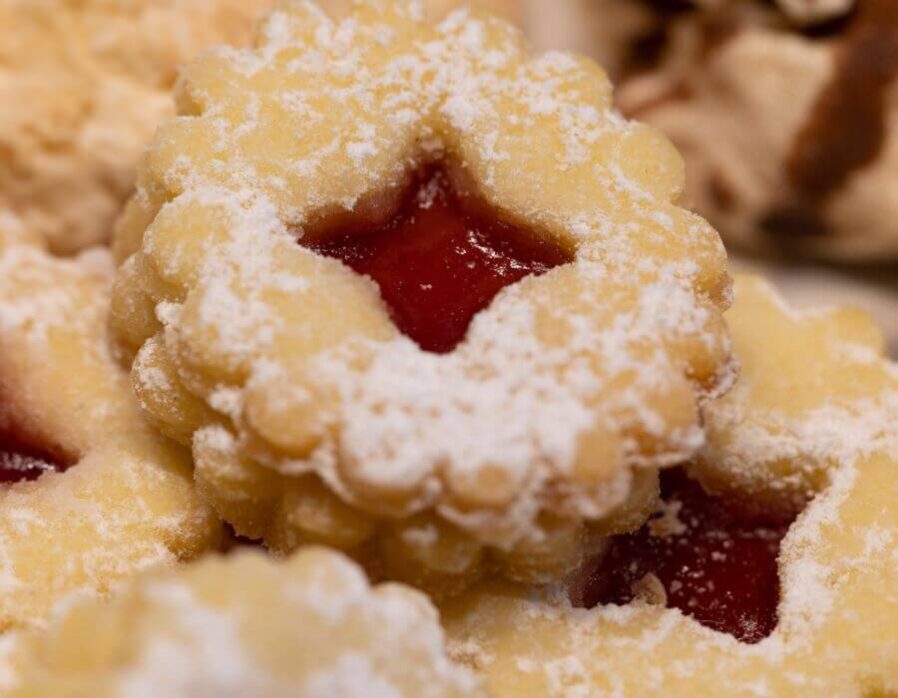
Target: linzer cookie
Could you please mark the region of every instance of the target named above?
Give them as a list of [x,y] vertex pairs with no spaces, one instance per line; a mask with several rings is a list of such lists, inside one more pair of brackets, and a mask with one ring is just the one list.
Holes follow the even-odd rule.
[[668,142],[652,129],[624,119],[611,106],[611,88],[603,72],[588,60],[561,53],[528,56],[515,29],[488,15],[459,11],[433,26],[412,2],[366,2],[338,24],[310,4],[286,4],[268,18],[254,50],[217,50],[186,70],[177,97],[182,117],[163,126],[150,149],[115,245],[123,262],[115,287],[112,325],[142,404],[163,431],[194,449],[197,483],[221,515],[240,533],[282,552],[315,541],[350,551],[379,573],[439,590],[455,590],[492,567],[514,578],[545,582],[565,575],[610,532],[638,524],[657,495],[657,468],[688,458],[702,443],[697,401],[716,395],[732,381],[729,342],[721,316],[730,290],[720,238],[703,220],[675,205],[682,183],[682,163]]
[[[575,609],[566,598],[545,598],[494,582],[471,591],[443,608],[453,654],[479,669],[495,696],[646,695],[690,696],[717,693],[728,696],[889,695],[898,688],[898,651],[893,640],[898,627],[898,511],[896,507],[898,460],[898,366],[883,359],[881,339],[868,319],[849,309],[793,310],[758,278],[737,279],[735,305],[727,315],[743,370],[733,393],[704,407],[711,431],[700,461],[683,470],[664,472],[662,487],[663,504],[641,532],[615,538],[592,574],[578,584]],[[686,475],[688,471],[719,488],[717,496],[711,496]]]
[[107,593],[119,580],[147,566],[191,558],[216,544],[220,527],[209,510],[198,498],[191,482],[188,456],[181,448],[159,437],[145,421],[129,388],[127,376],[108,353],[106,326],[112,267],[107,254],[97,251],[67,262],[52,258],[35,245],[25,243],[25,226],[15,226],[10,218],[0,220],[0,565],[0,629],[43,621],[50,608],[67,593]]
[[664,56],[657,68],[623,87],[620,100],[625,111],[662,129],[683,152],[689,175],[687,202],[709,218],[732,245],[768,253],[824,257],[840,261],[898,259],[898,32],[898,5],[888,0],[861,0],[854,2],[782,2],[778,8],[759,2],[722,3],[720,7],[684,12],[669,23]]
[[[879,423],[871,422],[862,406],[871,408],[883,400],[880,387],[889,383],[893,368],[878,359],[885,349],[882,334],[865,313],[850,307],[833,307],[801,312],[788,308],[770,286],[757,277],[738,277],[737,290],[739,301],[726,315],[739,355],[742,377],[733,389],[705,410],[705,424],[708,441],[692,471],[708,490],[744,495],[765,509],[775,508],[797,511],[824,486],[843,453],[839,434],[828,415],[838,415],[841,430],[862,442],[877,443]],[[776,340],[763,344],[752,337],[770,337]],[[858,414],[854,424],[848,420],[849,414]]]
[[179,65],[197,55],[206,46],[221,42],[244,42],[250,37],[255,17],[272,4],[264,0],[135,0],[110,2],[103,0],[0,0],[0,207],[16,212],[30,229],[44,238],[55,252],[67,254],[109,238],[114,220],[133,189],[135,165],[158,123],[174,112],[169,93]]
[[209,558],[183,570],[146,575],[127,585],[110,603],[82,602],[71,605],[43,631],[26,633],[9,652],[12,690],[3,695],[107,698],[160,695],[176,698],[194,698],[238,695],[265,698],[371,697],[420,698],[474,698],[485,694],[471,672],[448,659],[436,611],[424,595],[399,585],[369,586],[361,569],[335,552],[307,549],[279,563],[252,552],[242,552],[228,558]]

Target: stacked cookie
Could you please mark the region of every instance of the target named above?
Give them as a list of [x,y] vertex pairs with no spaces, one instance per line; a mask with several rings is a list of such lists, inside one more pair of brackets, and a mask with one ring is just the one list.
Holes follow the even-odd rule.
[[[345,696],[592,695],[702,690],[853,693],[894,690],[898,678],[889,633],[898,622],[895,486],[898,373],[882,356],[882,337],[866,317],[851,310],[794,311],[758,278],[740,277],[734,298],[723,246],[713,227],[678,204],[686,181],[682,160],[660,132],[619,115],[606,74],[589,60],[565,53],[531,54],[517,29],[491,14],[459,10],[437,22],[418,2],[370,0],[334,16],[310,2],[282,2],[261,22],[252,48],[215,47],[181,71],[174,92],[178,113],[150,139],[109,248],[86,248],[104,237],[111,215],[71,218],[73,207],[0,185],[0,321],[0,522],[5,684],[11,695]],[[89,75],[105,90],[119,84],[101,72],[110,64],[157,90],[165,61],[111,40],[164,9],[20,6],[2,6],[17,25],[30,28],[72,13],[85,62],[49,61]],[[253,3],[210,3],[173,12],[179,26],[214,16],[238,40]],[[105,174],[79,179],[75,164],[64,176],[97,194],[105,211],[117,211],[127,184],[110,194]],[[758,599],[733,571],[767,568]],[[98,109],[123,129],[138,130],[128,113]],[[47,157],[22,154],[36,183]],[[129,150],[117,163],[129,179],[135,159]],[[687,555],[692,573],[670,572]]]

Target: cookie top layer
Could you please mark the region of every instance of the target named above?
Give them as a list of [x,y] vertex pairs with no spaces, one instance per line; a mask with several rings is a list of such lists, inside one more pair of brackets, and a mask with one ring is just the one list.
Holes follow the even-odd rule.
[[217,544],[220,526],[193,490],[188,455],[181,448],[160,437],[142,417],[125,373],[110,355],[106,327],[112,267],[107,251],[95,251],[67,261],[52,258],[36,245],[24,242],[26,228],[0,221],[0,513],[0,628],[39,623],[58,600],[71,592],[104,593],[125,576],[147,566],[189,558]]
[[448,660],[436,611],[423,595],[396,584],[370,588],[362,571],[339,554],[309,547],[288,560],[276,562],[257,553],[239,552],[228,558],[208,558],[192,567],[137,579],[109,603],[85,602],[68,607],[45,631],[26,635],[10,653],[17,686],[13,696],[129,696],[162,694],[176,698],[233,695],[310,698],[326,696],[420,698],[457,698],[483,695],[472,673]]
[[[652,129],[624,120],[613,110],[610,84],[602,71],[587,60],[558,52],[529,57],[518,32],[497,18],[460,11],[431,27],[415,2],[364,2],[347,19],[335,24],[311,3],[286,4],[267,20],[254,50],[218,50],[186,70],[177,93],[182,117],[163,126],[149,152],[136,195],[120,228],[116,249],[126,260],[118,278],[113,324],[125,352],[144,350],[133,367],[149,408],[172,434],[224,443],[230,429],[240,453],[286,475],[316,474],[345,501],[375,515],[396,517],[431,508],[479,537],[504,546],[521,537],[544,510],[573,519],[599,518],[627,497],[632,467],[657,467],[685,457],[701,444],[695,400],[722,390],[730,376],[728,341],[720,314],[729,299],[724,250],[708,224],[674,204],[682,183],[682,164],[668,143]],[[396,329],[374,283],[300,244],[357,221],[388,220],[414,168],[431,163],[445,167],[457,191],[475,196],[496,215],[568,250],[574,261],[503,289],[474,319],[463,341],[450,354],[427,353]],[[155,398],[179,388],[199,399],[207,412],[190,425]]]
[[255,18],[272,4],[266,0],[130,0],[126,2],[63,0],[36,3],[29,0],[1,0],[0,5],[0,207],[13,210],[58,253],[69,254],[110,237],[114,220],[133,188],[136,163],[158,123],[174,113],[170,93],[179,65],[195,57],[203,49],[218,42],[243,43],[250,39]]
[[[893,692],[898,686],[898,655],[892,639],[898,629],[898,554],[893,543],[898,535],[898,510],[895,506],[898,441],[894,427],[898,411],[898,367],[884,359],[869,321],[848,310],[798,312],[790,308],[758,279],[738,280],[732,317],[737,357],[744,358],[747,387],[737,390],[724,412],[732,415],[733,402],[742,405],[746,432],[734,454],[754,453],[744,466],[793,483],[776,458],[795,458],[794,472],[805,475],[807,458],[820,457],[819,492],[787,532],[779,560],[781,588],[777,627],[770,636],[751,646],[702,626],[677,611],[642,602],[584,610],[561,603],[540,602],[514,589],[487,586],[444,610],[454,651],[481,669],[496,696],[564,696],[656,692],[679,697],[718,691],[734,696],[865,695]],[[819,370],[807,386],[808,373],[800,358]],[[847,381],[846,362],[851,363],[858,382]],[[738,435],[740,426],[731,422],[727,428]],[[726,441],[716,451],[726,453]]]

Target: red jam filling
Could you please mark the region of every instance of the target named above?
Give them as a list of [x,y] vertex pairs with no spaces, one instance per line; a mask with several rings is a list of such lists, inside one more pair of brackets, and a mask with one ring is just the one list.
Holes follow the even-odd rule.
[[0,485],[35,480],[43,473],[49,471],[63,471],[72,465],[74,460],[40,443],[41,441],[21,429],[0,419]]
[[780,589],[777,564],[780,543],[791,522],[781,516],[748,514],[734,502],[709,495],[680,468],[662,473],[662,496],[666,515],[658,514],[637,532],[614,537],[608,552],[588,578],[583,593],[583,604],[587,607],[603,604],[624,604],[632,600],[640,588],[645,588],[646,575],[654,575],[664,588],[667,607],[677,608],[703,625],[732,635],[745,643],[756,643],[771,633],[776,625]]
[[433,165],[421,171],[402,198],[397,213],[385,224],[341,228],[323,239],[304,244],[322,254],[339,259],[356,271],[369,276],[375,281],[397,327],[426,351],[443,354],[452,351],[464,338],[474,316],[489,305],[500,290],[530,274],[539,275],[558,265],[572,261],[571,254],[555,242],[501,219],[481,203],[454,191],[445,169]]

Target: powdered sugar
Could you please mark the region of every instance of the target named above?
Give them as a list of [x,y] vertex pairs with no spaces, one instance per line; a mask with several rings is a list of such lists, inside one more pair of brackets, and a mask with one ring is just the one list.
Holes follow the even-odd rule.
[[0,465],[8,473],[21,469],[40,476],[37,480],[7,483],[0,492],[0,628],[41,622],[58,599],[70,593],[103,593],[124,576],[151,565],[172,563],[191,548],[194,554],[216,538],[216,523],[193,495],[185,464],[144,422],[124,374],[109,352],[105,327],[112,268],[108,251],[89,251],[70,259],[57,259],[0,231],[0,368],[2,372],[4,427],[28,433],[37,452],[52,451],[68,469],[57,473],[51,464],[15,452],[16,443],[6,444],[13,452],[0,454]]
[[[731,444],[744,469],[767,461],[780,463],[773,479],[816,459],[827,476],[818,482],[819,491],[783,539],[780,561],[781,597],[776,631],[756,645],[746,645],[725,634],[708,630],[676,610],[654,608],[640,603],[583,610],[570,608],[564,599],[533,600],[515,592],[498,594],[487,590],[446,613],[450,636],[459,643],[459,655],[480,657],[480,669],[498,687],[517,684],[518,677],[536,695],[570,696],[657,693],[693,695],[720,691],[734,695],[862,695],[870,685],[890,685],[894,682],[895,650],[892,639],[898,627],[898,599],[891,588],[898,572],[898,558],[890,548],[898,532],[896,509],[898,444],[893,426],[898,418],[896,367],[884,359],[856,317],[848,327],[841,324],[845,316],[834,310],[804,314],[780,308],[769,287],[757,280],[738,279],[737,302],[731,316],[738,354],[747,361],[743,382],[765,387],[761,399],[741,400],[741,421],[729,425],[739,438],[711,442],[714,458],[725,457]],[[793,351],[805,362],[827,366],[828,392],[819,392],[791,371],[787,350]],[[779,410],[788,428],[754,441],[764,430],[750,426],[763,415]],[[839,382],[844,359],[850,362],[848,385]],[[863,351],[840,352],[842,343],[863,347]],[[704,408],[711,415],[728,396]],[[784,381],[789,389],[778,393],[778,381]],[[767,363],[754,356],[759,349]]]
[[[680,187],[678,165],[643,130],[614,112],[608,81],[598,69],[575,57],[557,52],[530,58],[509,26],[459,10],[434,28],[418,22],[419,9],[406,2],[373,2],[336,24],[307,2],[277,10],[267,22],[260,49],[220,52],[186,71],[181,91],[202,101],[202,113],[166,125],[150,152],[144,186],[165,194],[142,242],[143,263],[166,284],[164,294],[146,286],[161,324],[129,334],[160,334],[165,356],[185,386],[228,420],[234,450],[287,476],[315,472],[343,499],[376,515],[435,510],[468,531],[506,548],[530,532],[543,511],[576,518],[600,518],[626,498],[631,468],[663,466],[686,457],[703,443],[694,403],[725,388],[729,347],[719,320],[727,283],[719,240],[708,226],[670,203]],[[332,219],[370,207],[383,211],[415,163],[441,159],[493,209],[572,249],[576,262],[503,290],[474,320],[464,341],[449,355],[428,354],[395,330],[373,283],[295,243]],[[501,507],[474,505],[478,477],[494,471],[513,493]],[[589,469],[588,486],[575,482],[575,472]]]
[[[444,698],[481,695],[480,684],[470,672],[448,660],[435,609],[422,597],[402,588],[370,588],[361,570],[334,552],[306,548],[299,556],[278,562],[253,553],[238,553],[225,559],[209,558],[195,566],[172,573],[158,573],[136,578],[104,606],[85,599],[60,612],[44,632],[24,635],[12,654],[15,681],[24,687],[52,691],[56,685],[102,697],[141,698],[163,694],[173,698],[238,697],[279,698],[284,696],[368,698]],[[90,664],[80,666],[77,660],[57,663],[44,646],[73,641],[91,643]],[[110,627],[128,627],[126,634],[103,632]]]

